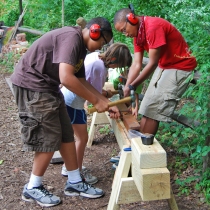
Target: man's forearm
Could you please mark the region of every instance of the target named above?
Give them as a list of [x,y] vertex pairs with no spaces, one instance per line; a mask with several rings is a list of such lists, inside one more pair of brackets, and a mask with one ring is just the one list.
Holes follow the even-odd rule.
[[136,87],[143,83],[154,71],[157,67],[157,65],[156,64],[150,65],[149,64],[145,66],[145,67],[141,72],[136,78],[137,79],[133,80],[130,84],[131,85],[135,87]]
[[97,97],[108,102],[109,102],[109,100],[105,98],[107,97],[104,96],[89,83],[90,82],[85,81],[84,84],[86,88],[90,91]]

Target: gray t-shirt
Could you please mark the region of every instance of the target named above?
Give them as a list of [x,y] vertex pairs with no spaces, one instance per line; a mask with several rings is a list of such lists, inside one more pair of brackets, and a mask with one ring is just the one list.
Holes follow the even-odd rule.
[[45,34],[37,40],[36,40],[22,57],[17,65],[16,64],[15,70],[11,77],[12,83],[18,86],[23,87],[29,89],[33,91],[44,92],[60,92],[59,86],[60,82],[59,75],[59,63],[66,63],[71,65],[75,67],[75,76],[80,78],[85,77],[84,60],[87,52],[83,41],[82,32],[80,27],[64,27],[62,28],[53,30]]

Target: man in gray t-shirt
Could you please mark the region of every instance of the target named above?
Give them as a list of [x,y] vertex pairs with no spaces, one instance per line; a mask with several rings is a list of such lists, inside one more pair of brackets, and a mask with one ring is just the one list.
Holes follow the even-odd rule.
[[42,182],[44,174],[55,151],[59,150],[67,168],[68,178],[64,191],[65,194],[70,196],[75,195],[79,195],[90,198],[96,198],[101,197],[104,193],[101,189],[92,187],[82,180],[78,167],[73,132],[71,124],[66,108],[63,96],[58,86],[62,84],[68,89],[92,103],[96,108],[99,113],[110,109],[110,117],[119,118],[119,110],[115,107],[108,108],[109,100],[93,88],[88,82],[84,81],[85,76],[84,61],[86,54],[86,50],[92,52],[100,48],[111,40],[113,36],[110,23],[104,18],[99,17],[91,20],[83,30],[79,27],[65,27],[48,32],[34,42],[18,63],[11,78],[16,102],[18,106],[21,129],[21,137],[23,141],[23,149],[26,151],[34,151],[35,153],[32,171],[29,183],[24,186],[22,197],[23,200],[28,201],[34,200],[42,206],[47,207],[56,205],[61,202],[60,198],[50,193],[43,187]]

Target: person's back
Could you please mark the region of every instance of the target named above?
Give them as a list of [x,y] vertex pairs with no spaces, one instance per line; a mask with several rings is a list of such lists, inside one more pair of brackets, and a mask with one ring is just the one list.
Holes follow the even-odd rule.
[[[63,62],[67,63],[74,66],[79,63],[80,60],[83,60],[87,52],[83,40],[82,31],[80,27],[64,27],[62,28],[53,30],[45,34],[40,38],[36,40],[23,56],[18,63],[15,68],[16,70],[11,77],[11,80],[13,84],[35,91],[46,92],[59,92],[59,86],[60,82],[59,73],[59,64]],[[78,71],[83,65],[81,62],[80,67],[78,64],[75,71],[78,76],[83,75],[82,71]],[[74,52],[79,52],[74,56],[68,56],[74,54]],[[70,47],[65,47],[68,45]]]

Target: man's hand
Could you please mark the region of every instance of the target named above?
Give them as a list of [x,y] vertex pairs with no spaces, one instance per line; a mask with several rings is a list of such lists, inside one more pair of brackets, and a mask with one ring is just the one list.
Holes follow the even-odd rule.
[[107,98],[111,98],[113,95],[112,91],[109,89],[107,91],[108,95]]
[[125,86],[123,89],[124,97],[130,96],[130,90],[128,86]]
[[115,106],[111,107],[110,107],[108,111],[109,111],[109,114],[110,118],[118,119],[120,117],[120,113],[118,108]]
[[107,102],[98,98],[97,103],[95,104],[93,104],[97,111],[99,113],[103,112],[108,111],[109,107]]

